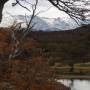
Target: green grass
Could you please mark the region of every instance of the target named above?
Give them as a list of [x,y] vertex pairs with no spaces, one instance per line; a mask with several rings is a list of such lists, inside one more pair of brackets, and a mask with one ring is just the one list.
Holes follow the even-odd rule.
[[81,64],[83,63],[77,63],[79,64],[75,64],[74,67],[73,73],[70,72],[70,68],[72,68],[70,66],[65,64],[66,65],[62,64],[59,64],[61,65],[57,64],[51,67],[51,68],[55,69],[56,74],[60,75],[65,74],[73,74],[86,75],[90,75],[90,64],[89,66],[90,63],[85,63]]

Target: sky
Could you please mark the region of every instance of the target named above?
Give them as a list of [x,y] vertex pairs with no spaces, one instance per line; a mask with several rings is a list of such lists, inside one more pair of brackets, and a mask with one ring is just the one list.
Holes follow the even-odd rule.
[[[16,2],[14,1],[16,0],[10,0],[4,5],[3,14],[3,18],[1,23],[0,26],[11,26],[14,21],[12,15],[29,15],[32,13],[23,8],[19,5],[17,5],[13,7],[12,8],[12,3]],[[59,10],[55,7],[49,2],[47,1],[49,0],[39,0],[38,7],[37,8],[37,12],[35,13],[41,12],[43,13],[38,14],[39,17],[54,18],[58,18],[59,17],[66,20],[67,21],[71,18],[63,12]],[[30,4],[29,6],[27,3],[25,3],[21,2],[23,3],[21,4],[26,6],[31,10]],[[32,3],[36,0],[27,0],[31,3]],[[89,7],[90,9],[90,6]]]
[[[10,0],[4,5],[3,14],[3,18],[1,24],[0,22],[0,27],[1,27],[5,26],[3,27],[11,26],[14,22],[14,17],[13,19],[12,15],[29,15],[32,13],[23,8],[19,5],[17,5],[13,7],[12,8],[12,3],[16,2],[14,1],[16,0]],[[56,8],[54,6],[53,7],[51,3],[46,0],[39,0],[39,2],[37,8],[37,12],[35,13],[42,12],[38,14],[39,17],[54,18],[59,18],[57,17],[63,18],[67,20],[67,15],[64,13],[60,11]],[[22,1],[22,5],[24,5],[28,6],[29,9],[31,10],[31,9],[30,5],[26,4],[28,3],[23,3]],[[36,0],[27,0],[30,1],[32,3]]]
[[[43,12],[39,14],[38,16],[43,17],[53,18],[60,17],[67,17],[65,16],[67,15],[62,12],[58,10],[58,9],[51,5],[51,3],[46,0],[39,0],[38,6],[37,9],[37,14],[39,12]],[[16,15],[21,15],[30,14],[30,12],[29,12],[23,8],[21,6],[17,5],[13,7],[12,8],[12,3],[16,1],[14,0],[10,0],[5,4],[3,12],[3,15],[7,14],[11,13],[9,14]],[[36,0],[27,0],[30,1],[31,3]],[[29,5],[28,5],[24,3],[25,4],[21,3],[24,5],[28,6],[29,8]],[[42,11],[46,11],[44,12]]]

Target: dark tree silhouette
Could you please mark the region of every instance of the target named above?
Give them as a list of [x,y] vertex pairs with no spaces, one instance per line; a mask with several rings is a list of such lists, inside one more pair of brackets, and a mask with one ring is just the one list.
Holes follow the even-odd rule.
[[2,12],[4,5],[8,0],[0,0],[0,23],[2,19]]
[[86,9],[85,6],[88,6],[90,3],[90,1],[88,0],[48,0],[49,2],[61,11],[62,11],[69,15],[72,19],[76,20],[77,18],[83,20],[85,19],[85,15],[83,15],[87,12],[89,12],[89,9]]

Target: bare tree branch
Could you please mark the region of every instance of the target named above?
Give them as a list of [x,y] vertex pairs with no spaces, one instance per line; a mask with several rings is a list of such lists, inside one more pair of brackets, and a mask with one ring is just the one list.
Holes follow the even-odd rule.
[[[18,56],[22,53],[21,48],[23,46],[20,46],[24,44],[24,42],[25,38],[30,31],[35,25],[37,23],[34,23],[32,24],[34,17],[35,19],[36,13],[35,15],[36,11],[38,2],[38,0],[36,0],[35,4],[32,4],[32,14],[30,19],[28,23],[28,21],[26,16],[25,14],[26,24],[27,25],[25,31],[23,33],[22,38],[19,39],[21,40],[18,40],[16,34],[15,36],[15,31],[21,28],[21,24],[23,23],[18,23],[14,22],[11,28],[12,31],[11,32],[12,43],[13,45],[11,54],[9,55],[9,59],[10,59],[14,58]],[[17,28],[15,27],[20,26]],[[25,9],[27,9],[26,7]],[[30,11],[30,10],[29,9],[29,11]],[[20,25],[19,26],[19,24],[20,24]]]
[[[73,18],[71,19],[75,20],[75,22],[77,22],[76,18],[77,19],[84,21],[86,17],[85,14],[85,13],[90,12],[90,9],[85,8],[85,6],[90,5],[90,1],[88,0],[48,0],[50,3],[61,11],[65,12],[65,13],[71,17],[69,18]],[[80,3],[79,5],[75,3]],[[81,5],[82,2],[84,4]],[[83,6],[84,6],[84,7],[83,8]]]

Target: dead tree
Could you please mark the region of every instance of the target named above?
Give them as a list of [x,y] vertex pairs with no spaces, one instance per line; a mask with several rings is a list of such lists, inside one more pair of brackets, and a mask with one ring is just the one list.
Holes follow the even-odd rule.
[[[25,39],[27,35],[32,29],[35,26],[36,23],[34,23],[32,25],[33,20],[37,14],[38,14],[36,13],[37,5],[38,4],[38,0],[36,0],[36,2],[34,4],[31,4],[31,7],[32,7],[32,14],[31,14],[31,18],[30,19],[29,22],[27,21],[27,17],[26,17],[26,24],[27,25],[26,28],[24,29],[22,37],[20,39],[19,41],[17,37],[15,32],[16,32],[16,30],[20,30],[21,29],[21,25],[19,25],[20,23],[19,24],[18,23],[15,23],[12,25],[12,27],[11,27],[11,40],[12,40],[12,44],[13,46],[12,46],[12,49],[10,55],[9,55],[9,59],[12,59],[18,56],[22,53],[22,46],[24,44]],[[27,9],[28,11],[31,11],[26,6],[25,9]],[[17,27],[19,25],[19,27]],[[19,2],[18,2],[19,3]],[[22,5],[21,5],[22,6]],[[22,24],[22,23],[21,23]],[[16,27],[17,27],[17,28]]]

